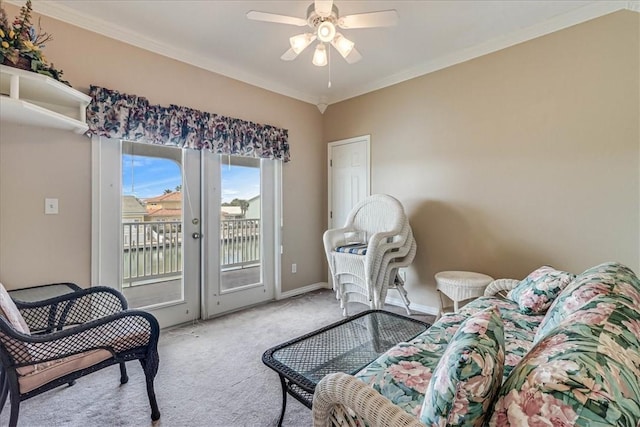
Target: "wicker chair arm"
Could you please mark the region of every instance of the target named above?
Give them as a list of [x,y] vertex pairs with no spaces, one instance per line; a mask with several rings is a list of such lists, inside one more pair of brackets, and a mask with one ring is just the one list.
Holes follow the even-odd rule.
[[55,329],[62,329],[71,325],[82,324],[97,318],[111,315],[126,310],[128,306],[126,299],[120,292],[112,288],[100,286],[78,290],[74,292],[43,300],[33,302],[15,301],[17,307],[32,332],[37,333],[44,331],[50,332]]
[[[27,288],[13,289],[9,291],[10,295],[15,292],[27,290],[44,289],[51,287],[59,287],[64,286],[75,292],[84,289],[74,283],[70,282],[55,282],[57,283],[52,283],[34,286]],[[12,295],[12,299],[17,300],[21,300]]]
[[366,425],[372,427],[399,427],[403,426],[416,427],[424,427],[419,420],[391,402],[368,385],[352,376],[344,373],[335,373],[325,376],[318,384],[315,390],[312,408],[313,413],[314,427],[337,426],[355,426]]
[[150,313],[138,310],[126,310],[79,325],[62,330],[38,335],[27,335],[19,333],[0,317],[0,341],[6,352],[11,356],[14,365],[19,366],[39,363],[62,358],[87,351],[100,348],[106,349],[115,354],[157,343],[159,335],[159,326],[155,317]]
[[356,229],[352,227],[345,227],[341,228],[326,230],[323,235],[323,240],[325,247],[325,249],[329,251],[340,245],[344,243],[344,233],[352,231],[356,231]]
[[492,296],[497,295],[505,297],[507,293],[518,285],[521,281],[514,279],[497,279],[490,283],[485,290],[484,296]]
[[[69,301],[81,298],[87,295],[102,293],[111,295],[106,295],[110,301],[118,303],[121,311],[128,308],[128,304],[123,294],[116,289],[104,286],[96,286],[89,288],[81,288],[76,285],[72,284],[77,288],[74,292],[60,295],[58,296],[37,301],[22,301],[18,299],[12,298],[19,309],[26,308],[34,308],[46,306],[62,302]],[[52,284],[46,286],[59,285],[57,284]]]
[[372,281],[376,278],[384,257],[389,253],[395,249],[399,249],[403,247],[409,237],[413,238],[411,228],[407,220],[399,232],[393,231],[375,233],[370,240],[367,249],[367,254],[375,254],[375,256],[368,256],[365,263],[365,273]]

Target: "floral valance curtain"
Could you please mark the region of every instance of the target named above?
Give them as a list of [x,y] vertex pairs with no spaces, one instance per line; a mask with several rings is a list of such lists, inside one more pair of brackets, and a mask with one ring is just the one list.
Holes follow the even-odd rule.
[[174,105],[167,106],[151,105],[146,98],[120,93],[116,91],[91,85],[90,94],[92,100],[87,110],[87,122],[89,126],[88,134],[133,141],[142,141],[155,144],[168,145],[199,150],[208,149],[217,153],[249,157],[279,159],[287,163],[290,159],[287,130],[268,125],[264,125]]

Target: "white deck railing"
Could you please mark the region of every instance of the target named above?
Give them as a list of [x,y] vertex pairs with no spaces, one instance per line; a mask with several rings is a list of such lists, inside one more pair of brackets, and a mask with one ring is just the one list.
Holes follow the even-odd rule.
[[220,259],[221,269],[226,269],[240,267],[244,267],[259,264],[260,260],[260,219],[236,219],[234,220],[222,220],[220,232],[221,239],[220,250]]
[[[123,287],[154,282],[169,278],[175,278],[182,274],[182,221],[167,221],[165,222],[132,222],[123,223]],[[237,219],[235,220],[222,220],[220,231],[220,265],[222,270],[259,265],[260,261],[260,219]]]

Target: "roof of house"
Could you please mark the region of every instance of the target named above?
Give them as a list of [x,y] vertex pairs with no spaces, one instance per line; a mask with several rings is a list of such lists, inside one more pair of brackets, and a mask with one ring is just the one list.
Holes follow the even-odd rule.
[[122,214],[146,214],[147,211],[141,202],[135,196],[131,195],[126,195],[122,197]]
[[180,191],[176,191],[174,192],[173,192],[154,197],[144,199],[145,202],[150,203],[154,203],[166,201],[182,201],[182,195]]

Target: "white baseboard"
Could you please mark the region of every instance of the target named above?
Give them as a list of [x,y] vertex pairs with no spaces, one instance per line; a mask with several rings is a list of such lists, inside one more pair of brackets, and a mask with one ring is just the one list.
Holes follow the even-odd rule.
[[[410,310],[426,314],[433,315],[437,315],[440,309],[437,307],[430,306],[417,304],[411,301],[410,306]],[[404,304],[401,299],[397,298],[393,298],[387,297],[385,302],[388,304],[404,308]]]
[[276,298],[278,300],[300,295],[309,292],[314,291],[320,289],[328,289],[329,287],[328,282],[318,282],[299,288],[293,289],[293,290],[280,293]]
[[[319,282],[289,291],[281,293],[279,295],[276,299],[278,300],[296,296],[320,289],[330,289],[328,282]],[[410,308],[413,311],[431,315],[437,315],[439,311],[438,307],[417,304],[411,301]],[[400,307],[404,307],[402,300],[398,298],[394,298],[386,297],[386,303],[388,304]]]

